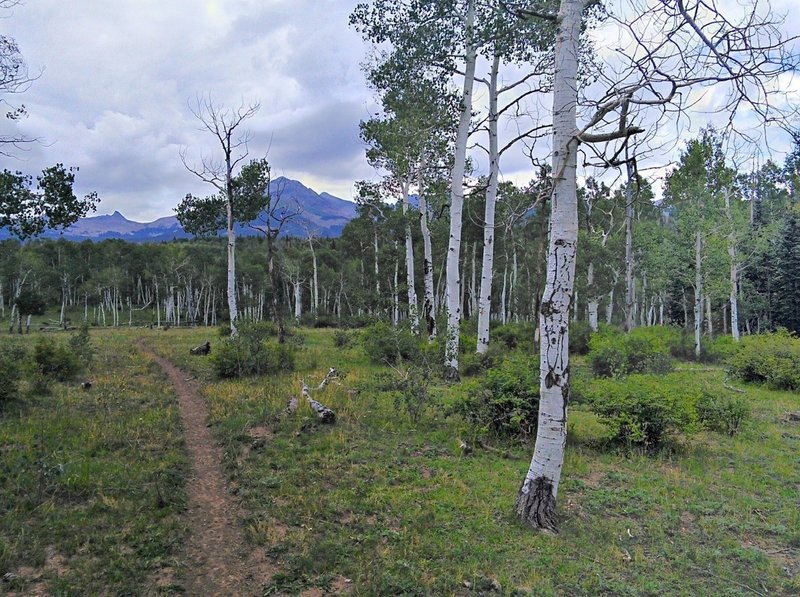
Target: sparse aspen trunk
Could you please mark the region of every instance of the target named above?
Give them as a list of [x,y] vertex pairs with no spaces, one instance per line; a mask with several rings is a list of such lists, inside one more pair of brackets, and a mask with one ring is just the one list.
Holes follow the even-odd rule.
[[423,315],[427,328],[429,340],[435,339],[437,335],[436,322],[436,312],[433,280],[432,251],[431,235],[428,225],[427,203],[423,187],[423,175],[425,163],[423,154],[421,161],[418,184],[418,191],[420,218],[420,225],[423,242],[423,275],[425,294],[423,309]]
[[697,357],[701,355],[701,341],[703,318],[703,288],[702,265],[702,256],[703,244],[701,232],[697,230],[695,242],[695,286],[694,309],[694,331],[695,343],[694,350]]
[[[597,331],[599,326],[598,318],[599,304],[599,299],[593,293],[588,300],[588,319],[590,327],[592,331]],[[587,288],[592,289],[594,284],[594,265],[591,261],[588,266],[587,277]]]
[[730,201],[731,191],[729,190],[725,192],[725,212],[731,226],[731,231],[728,237],[728,245],[727,249],[730,261],[730,317],[731,333],[734,341],[739,343],[740,339],[738,316],[738,279],[739,273],[735,226],[732,218]]
[[[235,281],[235,255],[236,235],[233,223],[232,203],[229,194],[229,199],[226,203],[227,223],[227,296],[230,319],[231,335],[235,336],[237,333],[236,323],[238,314],[237,307]],[[228,191],[232,194],[232,189]]]
[[[311,299],[312,297],[311,307],[312,313],[315,318],[317,317],[319,305],[319,293],[318,274],[318,270],[315,250],[314,249],[312,237],[309,235],[308,240],[312,258],[312,267],[313,271]],[[362,262],[362,268],[363,266],[363,260]]]
[[498,105],[498,79],[500,60],[499,55],[495,54],[491,67],[489,87],[489,114],[488,118],[489,134],[489,178],[486,194],[483,233],[483,249],[481,275],[480,292],[478,300],[478,334],[476,351],[480,354],[484,354],[488,351],[490,339],[491,296],[492,286],[495,236],[495,220],[496,202],[499,178]]
[[294,299],[294,317],[296,322],[300,321],[302,314],[302,305],[301,286],[301,282],[299,278],[292,280]]
[[406,218],[404,227],[405,235],[406,285],[407,283],[408,307],[408,317],[412,333],[418,336],[419,332],[419,315],[417,305],[417,298],[415,284],[414,252],[412,235],[410,222],[407,218],[409,207],[409,203],[410,181],[404,181],[401,191],[402,209],[403,214]]
[[531,464],[519,491],[516,503],[516,515],[525,523],[535,528],[556,529],[555,505],[564,459],[567,429],[567,410],[569,398],[569,313],[573,291],[578,227],[576,170],[578,145],[576,116],[578,63],[581,16],[584,5],[583,0],[562,0],[559,10],[554,56],[553,105],[553,182],[546,284],[540,309],[540,397],[537,436]]
[[460,264],[461,234],[467,145],[472,115],[472,97],[477,55],[474,37],[474,15],[475,11],[474,0],[469,0],[465,22],[466,49],[461,112],[456,139],[453,166],[451,172],[450,205],[450,227],[447,257],[446,284],[447,324],[445,350],[445,379],[452,380],[459,380],[459,366],[458,355],[461,312],[460,291],[461,281],[459,268]]
[[[625,193],[626,208],[625,209],[625,258],[626,272],[625,281],[626,285],[625,306],[625,331],[630,332],[635,325],[635,306],[636,300],[633,246],[633,230],[634,208],[633,204],[634,196],[633,192],[634,176],[633,165],[629,158],[627,161],[627,176],[628,184]],[[626,146],[626,158],[628,157]]]

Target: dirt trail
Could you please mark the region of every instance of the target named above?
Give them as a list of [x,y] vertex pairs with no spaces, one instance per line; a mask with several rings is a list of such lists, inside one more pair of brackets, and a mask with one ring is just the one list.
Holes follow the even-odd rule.
[[184,547],[185,567],[185,587],[187,595],[227,595],[259,595],[276,570],[260,550],[249,554],[240,526],[243,515],[238,505],[227,490],[221,463],[223,454],[206,425],[208,412],[205,402],[199,394],[197,382],[187,379],[187,374],[142,344],[142,351],[159,364],[169,378],[178,396],[187,449],[191,462],[191,475],[187,485],[188,510],[185,516],[189,530],[189,537]]

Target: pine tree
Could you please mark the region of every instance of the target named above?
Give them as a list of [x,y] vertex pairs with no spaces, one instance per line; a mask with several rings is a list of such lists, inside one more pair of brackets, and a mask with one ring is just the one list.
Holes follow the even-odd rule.
[[775,256],[776,267],[774,287],[775,289],[774,322],[776,326],[784,327],[796,333],[800,333],[800,224],[796,215],[790,215],[786,222],[781,236],[776,247]]

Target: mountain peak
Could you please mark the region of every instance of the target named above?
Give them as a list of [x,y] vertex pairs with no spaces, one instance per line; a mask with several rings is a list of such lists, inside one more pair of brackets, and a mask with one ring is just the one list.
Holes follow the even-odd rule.
[[[302,212],[296,221],[290,221],[281,233],[285,235],[304,237],[310,229],[323,236],[338,236],[346,223],[356,216],[356,207],[354,203],[346,201],[328,193],[319,194],[297,181],[281,176],[273,180],[271,184],[276,185],[286,203],[281,205],[289,209],[295,202],[301,206]],[[152,222],[141,223],[127,219],[119,210],[114,210],[112,214],[94,216],[83,218],[62,232],[45,232],[44,237],[52,237],[57,234],[71,240],[118,238],[134,242],[168,241],[174,238],[188,238],[192,236],[185,232],[174,215],[162,217]],[[242,225],[239,234],[249,235],[253,232]],[[9,233],[0,227],[0,239],[7,238]]]

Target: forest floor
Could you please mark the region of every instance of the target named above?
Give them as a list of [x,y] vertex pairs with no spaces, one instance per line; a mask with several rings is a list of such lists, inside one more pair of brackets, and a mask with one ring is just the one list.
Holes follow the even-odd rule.
[[[225,594],[588,595],[791,595],[800,593],[800,424],[784,419],[787,412],[800,410],[800,396],[743,385],[754,412],[751,423],[734,437],[704,432],[676,439],[657,454],[623,451],[607,446],[605,425],[580,403],[570,410],[571,428],[559,501],[560,534],[537,534],[518,524],[513,514],[514,497],[529,463],[531,444],[496,444],[504,453],[479,449],[465,457],[460,441],[474,442],[473,430],[444,406],[456,389],[443,385],[432,388],[432,403],[415,423],[376,380],[391,371],[371,363],[359,343],[336,348],[331,330],[299,330],[296,372],[236,381],[215,381],[207,358],[189,355],[189,348],[208,340],[219,343],[214,329],[187,330],[98,330],[91,333],[98,350],[90,371],[95,386],[87,393],[74,384],[55,384],[50,396],[24,395],[0,409],[0,577],[0,593],[35,595],[120,594],[212,594],[214,585]],[[332,384],[314,396],[337,413],[336,425],[320,425],[305,404],[292,417],[283,412],[289,397],[299,395],[301,378],[314,388],[332,365],[342,372],[341,384]],[[680,371],[688,384],[723,384],[722,368],[706,367],[698,371]]]

